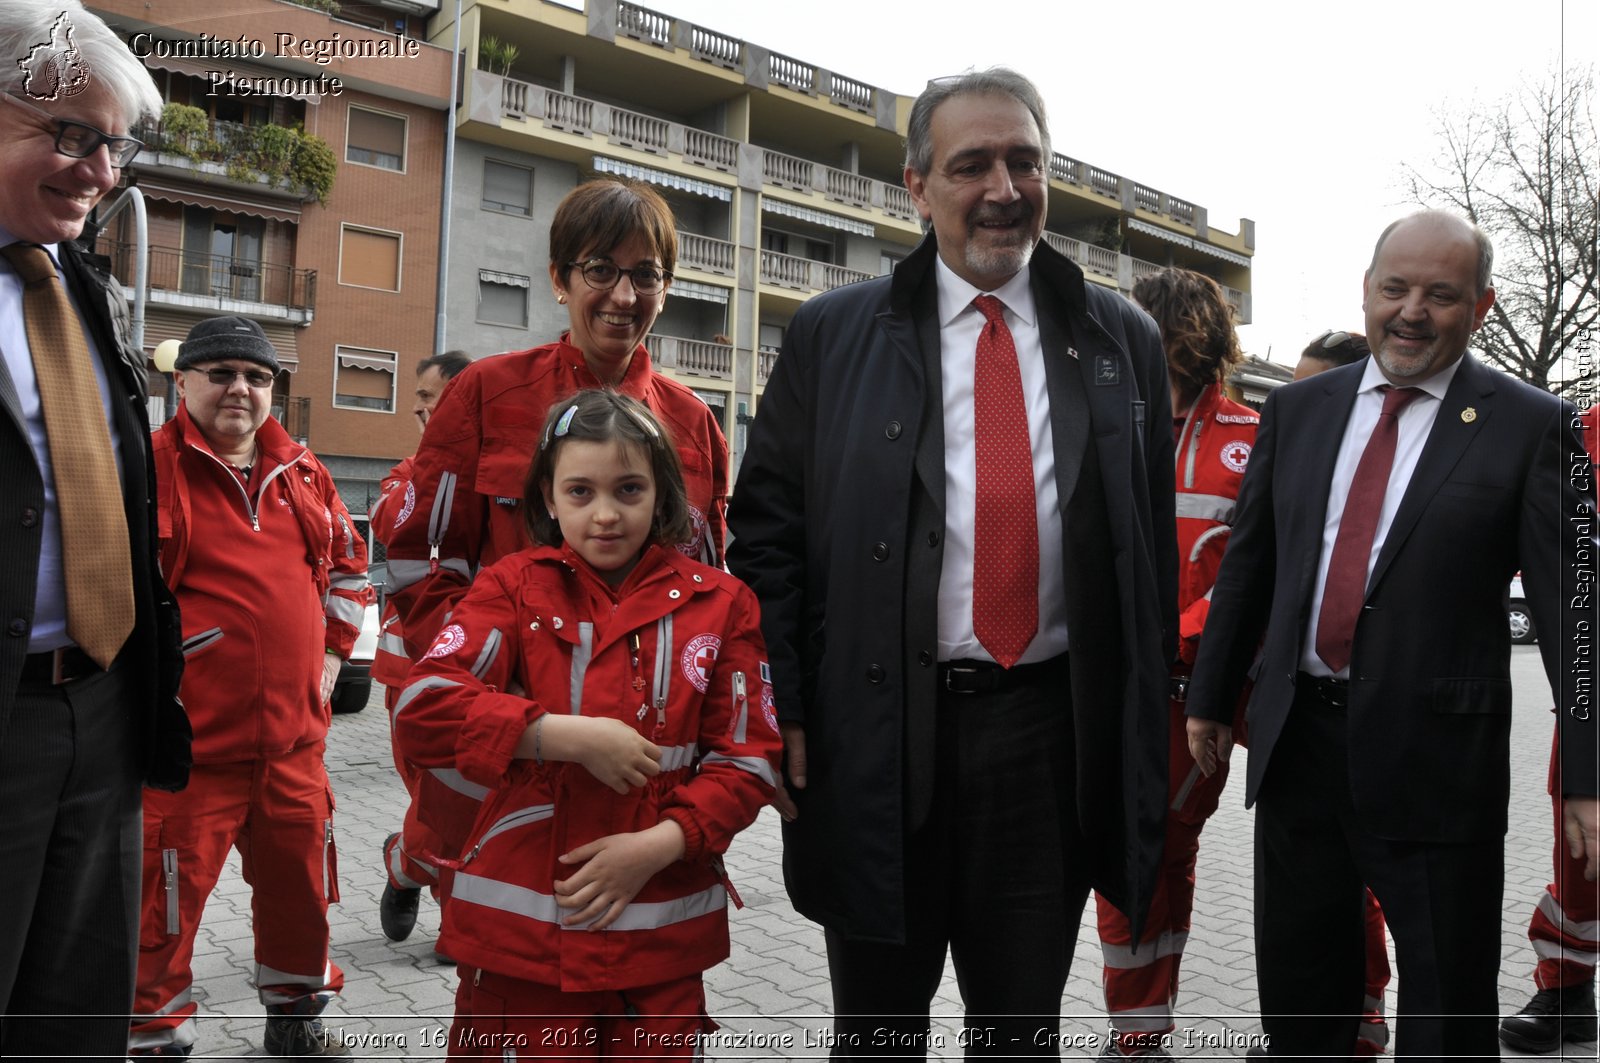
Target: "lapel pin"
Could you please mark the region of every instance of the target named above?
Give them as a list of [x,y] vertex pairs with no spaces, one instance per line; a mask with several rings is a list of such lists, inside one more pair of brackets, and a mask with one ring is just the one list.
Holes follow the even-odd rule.
[[1469,406],[1463,409],[1460,414],[1460,418],[1463,423],[1470,424],[1474,422],[1477,418],[1477,413],[1475,408]]
[[1071,358],[1075,360],[1079,359],[1079,353],[1075,347],[1069,346],[1066,353]]

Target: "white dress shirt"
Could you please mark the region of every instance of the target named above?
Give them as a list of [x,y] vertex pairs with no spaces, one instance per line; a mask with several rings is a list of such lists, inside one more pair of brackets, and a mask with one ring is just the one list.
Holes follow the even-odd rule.
[[[1315,676],[1349,678],[1349,667],[1334,674],[1315,652],[1317,629],[1332,552],[1356,469],[1381,413],[1384,399],[1380,388],[1388,383],[1374,359],[1369,358],[1347,423],[1332,476],[1321,549],[1309,619],[1302,648],[1301,670]],[[1396,449],[1367,565],[1368,580],[1406,491],[1450,383],[1462,362],[1459,358],[1446,369],[1413,386],[1424,393],[1409,403],[1398,415]]]
[[[0,256],[0,351],[18,398],[30,446],[43,478],[45,501],[33,623],[27,652],[33,653],[52,650],[73,644],[66,633],[65,593],[56,492],[36,378],[23,315],[23,283],[8,259]],[[109,429],[113,454],[117,458],[120,478],[120,435],[111,409],[109,383],[90,329],[83,329]],[[61,275],[58,245],[43,245]],[[81,321],[82,310],[62,274],[62,282]],[[15,237],[0,227],[0,248],[17,241]]]
[[986,319],[971,303],[978,295],[991,294],[1004,303],[1006,320],[1017,352],[1032,447],[1039,536],[1039,621],[1037,633],[1018,663],[1036,663],[1067,651],[1064,575],[1061,564],[1062,535],[1047,384],[1038,320],[1026,269],[992,292],[982,292],[955,274],[942,260],[936,260],[945,462],[945,538],[938,596],[938,660],[947,661],[969,659],[994,660],[976,639],[972,621],[976,471],[974,419],[974,377],[976,346]]

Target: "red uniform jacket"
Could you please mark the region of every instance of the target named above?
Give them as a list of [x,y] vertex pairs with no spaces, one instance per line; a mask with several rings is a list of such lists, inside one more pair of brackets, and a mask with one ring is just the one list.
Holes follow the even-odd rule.
[[[459,962],[570,991],[621,989],[699,974],[728,956],[727,893],[718,857],[772,795],[781,750],[754,594],[730,575],[656,545],[614,594],[570,549],[535,546],[484,570],[414,671],[395,711],[396,734],[405,757],[429,770],[455,771],[487,791],[446,905],[440,947]],[[653,877],[614,924],[600,932],[561,928],[552,883],[575,872],[556,857],[603,836],[647,829],[667,817],[679,823],[686,841],[685,856]],[[545,712],[607,716],[626,721],[663,750],[662,771],[643,787],[619,796],[578,764],[512,759],[526,728]],[[515,683],[527,694],[504,692]]]
[[[401,633],[399,610],[393,596],[384,597],[380,625],[380,634],[371,668],[371,677],[388,687],[397,688],[403,685],[412,664]],[[369,527],[375,531],[391,529],[413,476],[414,458],[408,456],[395,465],[380,483],[380,498],[368,508]],[[377,535],[380,541],[387,541],[385,535]]]
[[[559,399],[581,389],[600,386],[577,348],[563,342],[478,360],[454,377],[428,422],[410,479],[383,508],[389,519],[373,523],[374,533],[388,548],[389,585],[410,659],[415,660],[429,643],[478,570],[529,545],[520,510],[524,480],[537,446],[547,410]],[[696,537],[683,552],[714,566],[722,565],[728,473],[727,445],[714,413],[691,390],[652,371],[647,350],[641,344],[617,390],[647,404],[671,434],[681,460]]]
[[1210,597],[1228,540],[1239,490],[1259,424],[1259,413],[1224,396],[1220,383],[1205,388],[1185,419],[1175,448],[1177,538],[1179,559],[1180,658],[1186,671],[1193,663],[1210,604]]
[[194,726],[195,763],[217,763],[275,755],[325,738],[330,712],[319,696],[323,650],[348,658],[372,593],[368,584],[366,551],[326,468],[269,416],[257,432],[258,458],[248,491],[229,465],[215,456],[181,405],[176,416],[152,435],[158,488],[161,569],[182,610],[185,664],[181,695]]

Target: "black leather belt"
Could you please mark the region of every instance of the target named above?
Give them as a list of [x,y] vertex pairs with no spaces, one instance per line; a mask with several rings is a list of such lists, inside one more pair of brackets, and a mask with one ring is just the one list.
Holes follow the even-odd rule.
[[1296,691],[1303,691],[1303,696],[1311,698],[1328,707],[1343,709],[1348,706],[1350,681],[1328,677],[1319,677],[1302,672],[1297,677]]
[[101,672],[99,666],[77,646],[26,655],[21,674],[21,681],[36,684],[60,685]]
[[998,693],[1038,684],[1062,681],[1066,676],[1068,655],[1062,654],[1045,661],[1019,665],[1006,669],[992,662],[972,660],[942,662],[937,666],[940,690],[960,694]]

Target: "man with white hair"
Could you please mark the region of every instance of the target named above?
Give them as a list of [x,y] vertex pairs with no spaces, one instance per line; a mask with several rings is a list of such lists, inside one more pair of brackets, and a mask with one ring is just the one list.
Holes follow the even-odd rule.
[[126,303],[104,260],[74,245],[89,215],[141,147],[128,131],[162,103],[149,74],[105,25],[75,0],[8,0],[0,9],[0,275],[0,600],[6,637],[0,640],[0,861],[6,871],[6,903],[0,907],[0,1058],[75,1055],[122,1058],[126,1045],[137,948],[142,783],[161,790],[181,790],[189,774],[189,726],[175,696],[181,667],[177,616],[154,556],[154,482],[145,425],[146,359],[126,338]]

